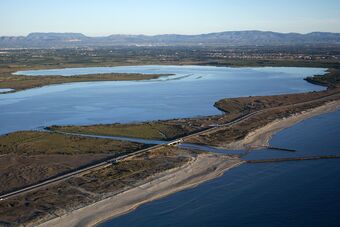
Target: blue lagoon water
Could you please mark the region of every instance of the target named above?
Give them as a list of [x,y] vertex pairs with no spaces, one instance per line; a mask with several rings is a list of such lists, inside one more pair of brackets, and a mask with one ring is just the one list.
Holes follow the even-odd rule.
[[0,94],[0,134],[21,130],[26,130],[56,124],[60,125],[71,124],[83,125],[88,124],[143,121],[152,120],[211,115],[221,113],[212,105],[221,98],[257,95],[266,95],[303,92],[325,89],[324,88],[305,82],[303,77],[324,73],[326,69],[314,68],[287,68],[283,67],[245,68],[211,67],[207,66],[136,66],[132,67],[116,67],[84,68],[49,70],[37,70],[17,73],[20,74],[40,76],[47,75],[62,75],[69,76],[82,74],[105,73],[111,72],[122,73],[177,74],[173,76],[165,76],[154,80],[136,81],[92,82],[66,84],[49,86],[8,94]]
[[[245,164],[226,172],[224,176],[203,184],[195,188],[177,193],[165,198],[143,205],[133,212],[103,223],[99,227],[128,226],[132,227],[137,226],[277,226],[340,226],[340,159],[331,159],[329,160],[305,161],[296,161],[279,163]],[[330,153],[340,154],[340,110],[334,113],[325,114],[302,122],[277,134],[271,142],[273,145],[283,147],[288,146],[299,151],[290,155],[297,155],[301,156]],[[256,154],[252,158],[266,158],[266,152],[270,153],[269,157],[286,157],[287,152],[264,150]]]

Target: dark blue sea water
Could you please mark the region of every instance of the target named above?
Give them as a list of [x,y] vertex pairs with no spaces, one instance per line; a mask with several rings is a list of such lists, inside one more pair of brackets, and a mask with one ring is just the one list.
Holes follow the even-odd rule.
[[265,159],[279,157],[279,158],[313,156],[324,155],[331,155],[340,154],[340,109],[338,111],[317,116],[299,123],[274,135],[270,143],[274,147],[286,148],[296,150],[296,152],[291,152],[272,150],[265,150],[253,151],[244,158],[249,160],[254,159]]
[[[304,161],[296,161],[280,163],[252,164],[245,164],[231,170],[221,177],[196,187],[144,205],[133,212],[109,221],[99,226],[103,227],[124,226],[132,227],[137,226],[279,226],[340,226],[340,160],[335,158],[330,160]],[[248,159],[295,156],[308,156],[318,154],[340,153],[340,111],[333,113],[326,114],[309,119],[279,133],[270,141],[274,146],[287,147],[299,150],[295,153],[265,150],[250,154]]]
[[166,74],[171,73],[177,75],[148,81],[129,81],[76,83],[50,86],[13,93],[0,95],[0,134],[21,130],[33,129],[41,126],[73,124],[79,125],[105,123],[142,121],[211,115],[221,113],[212,105],[221,98],[257,95],[266,95],[302,92],[325,89],[307,82],[302,79],[307,76],[324,73],[325,69],[315,68],[272,68],[268,67],[262,68],[239,68],[196,66],[136,66],[134,67],[112,67],[30,71],[21,73],[29,75],[63,75],[70,76],[78,74],[117,72],[122,73],[131,73]]

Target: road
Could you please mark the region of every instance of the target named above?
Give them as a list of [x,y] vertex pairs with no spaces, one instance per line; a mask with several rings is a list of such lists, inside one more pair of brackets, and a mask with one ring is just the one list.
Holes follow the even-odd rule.
[[8,198],[21,195],[25,193],[34,191],[42,188],[68,179],[75,176],[84,174],[97,169],[104,168],[122,160],[131,157],[135,156],[148,151],[160,148],[164,146],[175,145],[182,143],[183,141],[192,137],[203,135],[209,133],[220,130],[226,127],[229,127],[236,124],[246,120],[253,116],[260,114],[264,112],[273,110],[285,107],[293,107],[312,103],[320,101],[325,101],[331,97],[339,99],[340,97],[340,93],[333,94],[327,95],[317,99],[305,102],[288,105],[270,108],[265,109],[252,112],[239,117],[230,122],[224,124],[213,126],[204,130],[168,142],[164,144],[160,144],[144,149],[114,158],[107,160],[101,162],[90,166],[85,167],[81,169],[73,171],[57,177],[54,177],[39,183],[1,195],[0,196],[0,200],[8,199]]

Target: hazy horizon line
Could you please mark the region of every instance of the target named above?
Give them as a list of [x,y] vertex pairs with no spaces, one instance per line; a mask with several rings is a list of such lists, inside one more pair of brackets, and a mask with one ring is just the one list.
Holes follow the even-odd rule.
[[31,34],[39,33],[44,34],[81,34],[88,37],[106,37],[114,35],[139,36],[152,36],[171,35],[175,35],[190,36],[201,35],[218,33],[231,32],[270,32],[284,34],[299,34],[304,35],[314,33],[328,33],[339,34],[340,32],[324,31],[316,31],[318,30],[303,33],[301,32],[283,32],[271,30],[246,29],[244,30],[227,30],[217,31],[198,33],[191,33],[193,34],[185,33],[157,33],[153,34],[141,33],[111,33],[100,35],[88,34],[81,32],[72,32],[64,31],[66,32],[51,31],[47,32],[37,31],[27,33],[24,35],[0,35],[0,37],[26,37]]

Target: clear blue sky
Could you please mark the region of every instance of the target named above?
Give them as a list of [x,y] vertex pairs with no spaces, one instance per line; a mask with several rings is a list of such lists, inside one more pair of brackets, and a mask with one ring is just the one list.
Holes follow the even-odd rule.
[[313,31],[321,31],[340,32],[340,0],[0,0],[0,35],[26,35],[31,32],[80,32],[92,36],[99,36],[113,34],[163,34],[167,33],[194,34],[233,30],[269,30],[281,32],[296,32],[305,33]]

